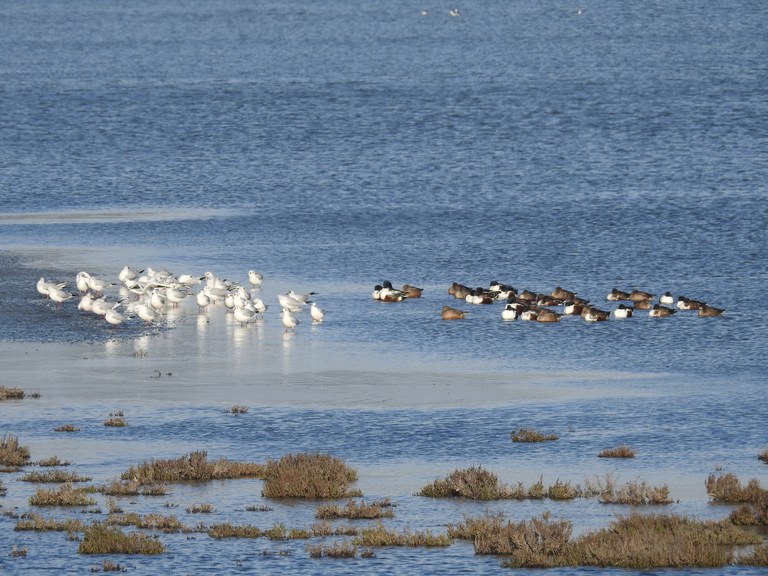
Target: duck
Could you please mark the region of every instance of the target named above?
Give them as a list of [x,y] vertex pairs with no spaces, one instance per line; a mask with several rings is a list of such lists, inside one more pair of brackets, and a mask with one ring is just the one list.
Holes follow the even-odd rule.
[[705,304],[698,309],[698,317],[713,317],[722,316],[726,309],[713,307]]
[[559,322],[562,316],[562,314],[557,313],[547,308],[541,308],[535,319],[537,322],[548,323],[555,322]]
[[597,322],[606,321],[610,318],[610,313],[606,311],[597,308],[593,306],[585,306],[582,311],[581,316],[585,321],[592,322]]
[[698,310],[707,304],[706,303],[688,298],[684,296],[679,296],[676,305],[678,309],[683,310]]
[[448,289],[448,293],[456,298],[460,300],[464,300],[471,291],[469,287],[459,283],[455,282]]
[[629,295],[629,301],[649,300],[653,299],[654,295],[650,293],[644,291],[638,290],[633,290]]
[[516,308],[513,303],[507,303],[501,313],[501,318],[506,321],[513,321],[518,317],[518,313]]
[[465,316],[465,312],[459,309],[446,305],[442,307],[441,316],[442,320],[451,320],[464,319]]
[[540,306],[559,306],[563,305],[564,299],[550,295],[544,294],[539,294],[536,299],[536,304]]
[[422,295],[424,289],[408,284],[404,284],[401,290],[405,295],[406,297],[411,298],[420,298]]
[[538,296],[538,294],[528,289],[524,289],[519,295],[518,293],[517,299],[525,301],[532,302],[536,300]]
[[569,315],[581,315],[584,308],[588,303],[579,299],[577,300],[568,300],[563,303],[564,309],[564,314]]
[[632,317],[633,313],[633,308],[625,305],[626,304],[620,304],[613,312],[614,317],[619,318],[628,318]]
[[551,296],[558,299],[562,301],[569,300],[574,300],[576,297],[576,292],[570,291],[557,286],[551,293]]
[[672,293],[668,291],[665,292],[660,296],[659,301],[660,304],[670,306],[674,304],[675,304],[675,302]]
[[620,290],[614,287],[611,291],[606,298],[609,301],[623,301],[630,300],[630,293]]
[[633,306],[635,310],[650,310],[653,305],[652,300],[648,299],[642,300],[635,301]]
[[671,316],[677,312],[675,309],[664,306],[660,304],[656,304],[649,310],[649,317],[659,318],[663,317],[667,317]]
[[401,291],[393,287],[390,281],[387,280],[382,283],[382,287],[379,293],[379,297],[378,299],[384,302],[402,302],[407,296]]

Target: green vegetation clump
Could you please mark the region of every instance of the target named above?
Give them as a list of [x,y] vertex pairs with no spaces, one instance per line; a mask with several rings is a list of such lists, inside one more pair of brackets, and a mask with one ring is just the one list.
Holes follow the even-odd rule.
[[19,445],[17,436],[6,434],[0,441],[0,465],[12,467],[19,467],[27,464],[30,457],[30,452],[28,447]]
[[142,533],[131,533],[127,534],[118,528],[107,526],[100,523],[95,523],[86,529],[84,536],[78,547],[78,553],[83,554],[137,554],[154,555],[164,553],[165,547],[159,540]]
[[511,436],[513,442],[532,443],[555,441],[559,440],[559,435],[555,434],[545,434],[531,429],[523,428],[512,432]]
[[169,459],[153,460],[145,462],[136,467],[132,467],[121,475],[122,480],[132,480],[141,484],[174,483],[190,481],[208,481],[222,479],[247,478],[260,478],[264,476],[264,466],[254,463],[239,462],[222,459],[215,461],[208,461],[206,451],[196,451],[176,459]]
[[265,467],[263,496],[267,498],[284,498],[288,497],[313,499],[326,498],[345,498],[363,495],[358,490],[351,490],[348,485],[357,480],[357,472],[348,466],[340,459],[330,455],[317,453],[311,454],[302,453],[283,456],[279,461],[269,460]]

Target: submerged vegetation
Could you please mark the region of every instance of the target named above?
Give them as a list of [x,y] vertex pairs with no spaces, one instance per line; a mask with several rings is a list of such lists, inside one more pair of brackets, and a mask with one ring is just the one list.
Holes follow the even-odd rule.
[[366,519],[391,518],[395,516],[393,509],[389,501],[378,501],[368,504],[362,501],[358,502],[350,499],[345,506],[333,505],[322,505],[317,508],[315,516],[319,519],[337,519],[341,518],[352,519]]
[[22,399],[25,397],[25,393],[22,389],[18,388],[11,388],[4,386],[0,386],[0,401],[16,399]]

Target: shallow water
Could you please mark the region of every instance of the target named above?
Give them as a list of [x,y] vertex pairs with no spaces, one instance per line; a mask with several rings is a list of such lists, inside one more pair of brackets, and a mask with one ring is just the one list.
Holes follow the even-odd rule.
[[[767,277],[766,83],[765,7],[757,2],[712,6],[591,2],[583,6],[492,1],[462,8],[458,19],[439,4],[407,5],[391,0],[364,7],[343,2],[185,2],[172,3],[10,2],[0,23],[0,172],[4,186],[0,204],[0,383],[43,396],[0,404],[0,432],[18,435],[36,460],[55,453],[100,484],[139,462],[206,448],[210,456],[259,461],[297,451],[330,451],[357,469],[366,498],[390,497],[399,504],[391,526],[435,530],[489,508],[523,519],[548,510],[573,520],[576,533],[605,526],[622,507],[579,502],[426,502],[412,494],[456,468],[482,464],[508,483],[565,480],[580,484],[595,473],[668,484],[675,502],[662,511],[712,518],[726,517],[731,508],[709,504],[703,480],[717,469],[768,482],[758,455],[768,445],[765,394],[767,327],[758,307]],[[68,302],[58,310],[34,291],[37,277],[72,281],[80,269],[115,279],[123,264],[245,281],[247,269],[260,269],[267,279],[259,295],[271,306],[263,321],[241,328],[219,306],[202,314],[188,301],[156,327],[133,321],[112,329]],[[477,557],[465,542],[440,551],[381,549],[374,560],[311,561],[304,542],[219,542],[200,536],[161,535],[170,552],[160,558],[118,558],[132,571],[340,573],[446,572],[499,573],[499,559]],[[611,310],[604,296],[613,287],[683,294],[727,309],[723,318],[703,319],[682,311],[666,320],[637,317],[592,325],[572,317],[554,325],[500,321],[500,305],[471,307],[461,323],[438,319],[452,281],[484,287],[495,279],[542,293],[561,285]],[[191,503],[214,502],[216,520],[305,528],[313,522],[314,502],[270,503],[272,512],[244,512],[245,505],[261,502],[261,482],[248,480],[174,487],[171,497],[121,502],[126,511],[176,513],[190,524],[214,520],[183,512]],[[81,572],[101,561],[79,557],[64,535],[13,533],[14,519],[0,517],[6,543],[29,546],[28,558],[0,557],[2,569],[17,573]],[[286,335],[279,322],[277,293],[315,291],[328,320]],[[424,286],[424,298],[389,306],[370,299],[373,285],[385,279]],[[3,508],[25,511],[34,487],[3,474]],[[523,426],[559,433],[561,440],[539,446],[512,444],[509,433]],[[623,442],[637,449],[637,459],[621,462],[596,458],[597,452]],[[115,410],[125,411],[128,427],[110,430],[102,423]],[[81,426],[76,435],[52,432],[63,422]],[[249,406],[247,415],[227,413],[235,403]]]

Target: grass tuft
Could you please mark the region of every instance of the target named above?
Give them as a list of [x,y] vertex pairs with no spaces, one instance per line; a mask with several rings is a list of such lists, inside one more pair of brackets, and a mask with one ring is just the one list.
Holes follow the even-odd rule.
[[244,414],[248,412],[248,408],[247,406],[236,404],[238,405],[233,405],[230,409],[231,413],[236,415],[240,414]]
[[264,536],[264,532],[256,526],[248,525],[242,525],[238,526],[227,523],[210,526],[207,531],[209,536],[216,539],[235,538],[259,538]]
[[0,442],[0,465],[12,467],[16,467],[23,466],[29,462],[30,454],[28,447],[19,445],[17,436],[6,434]]
[[461,497],[476,500],[490,500],[512,498],[512,490],[507,486],[502,484],[495,474],[479,466],[465,469],[456,469],[443,479],[438,479],[423,488],[416,495],[421,496],[438,498],[455,497]]
[[264,466],[259,464],[224,460],[208,461],[206,451],[196,451],[177,459],[153,460],[143,463],[136,467],[132,467],[121,475],[121,479],[134,481],[143,484],[153,484],[165,482],[171,483],[191,481],[208,481],[220,479],[249,478],[260,478],[264,476]]
[[74,519],[61,520],[57,520],[53,518],[48,518],[36,513],[27,513],[17,523],[14,530],[19,531],[54,532],[66,532],[71,533],[84,531],[85,525],[82,521]]
[[36,464],[41,467],[47,467],[68,466],[71,464],[67,461],[62,460],[57,456],[55,455],[48,458],[40,460]]
[[338,519],[342,518],[351,519],[367,519],[390,518],[395,516],[394,512],[388,503],[376,502],[370,504],[360,501],[359,503],[353,500],[349,500],[345,506],[333,505],[327,505],[319,506],[316,511],[315,517],[319,519]]
[[215,511],[215,507],[212,504],[206,503],[202,504],[198,504],[186,508],[186,512],[191,514],[204,513],[212,513]]
[[32,471],[19,478],[20,481],[36,483],[65,483],[86,482],[91,480],[91,478],[86,476],[80,476],[73,472],[68,472],[60,470],[47,470],[43,472]]
[[167,533],[192,532],[193,530],[182,523],[174,516],[169,516],[153,513],[142,515],[134,513],[111,514],[107,522],[108,525],[124,526],[134,526],[141,529],[160,531]]
[[433,535],[429,530],[422,532],[413,532],[406,530],[398,532],[389,530],[379,521],[375,526],[361,529],[360,533],[354,538],[353,543],[361,546],[372,547],[446,547],[450,545],[451,541],[450,537],[446,534]]
[[78,553],[83,554],[142,554],[151,555],[162,554],[165,550],[164,545],[158,540],[142,533],[133,533],[127,534],[117,528],[95,523],[86,529],[84,536],[78,547]]
[[89,490],[86,488],[79,488],[73,487],[71,483],[67,483],[56,489],[37,488],[36,493],[29,498],[30,505],[43,507],[50,506],[61,506],[82,507],[95,505],[96,501],[89,496]]
[[349,484],[357,480],[357,472],[348,466],[340,459],[327,454],[313,453],[301,453],[283,456],[279,461],[269,460],[265,467],[263,496],[267,498],[284,498],[288,497],[313,499],[326,498],[343,498],[361,496],[360,490],[350,490]]
[[65,425],[58,426],[58,427],[54,429],[54,431],[59,432],[75,432],[80,431],[80,428],[74,425],[69,424],[65,424]]
[[559,435],[555,434],[546,434],[538,432],[532,429],[523,428],[512,432],[511,436],[513,442],[532,443],[554,441],[559,440]]
[[758,459],[768,464],[768,449],[767,449],[762,452],[762,453],[758,455]]
[[135,496],[139,495],[146,496],[165,496],[171,493],[166,486],[159,484],[149,484],[143,485],[139,482],[135,480],[116,480],[109,484],[99,487],[99,491],[108,496]]
[[19,388],[11,388],[4,386],[0,386],[0,401],[16,399],[22,399],[26,396],[23,390]]
[[319,545],[309,545],[306,547],[311,558],[320,558],[324,557],[333,558],[355,558],[357,554],[357,547],[347,541],[343,541],[334,543],[328,546]]
[[598,454],[598,457],[605,458],[634,458],[636,454],[635,450],[627,445],[622,444],[617,447],[612,449],[608,449],[604,450]]

